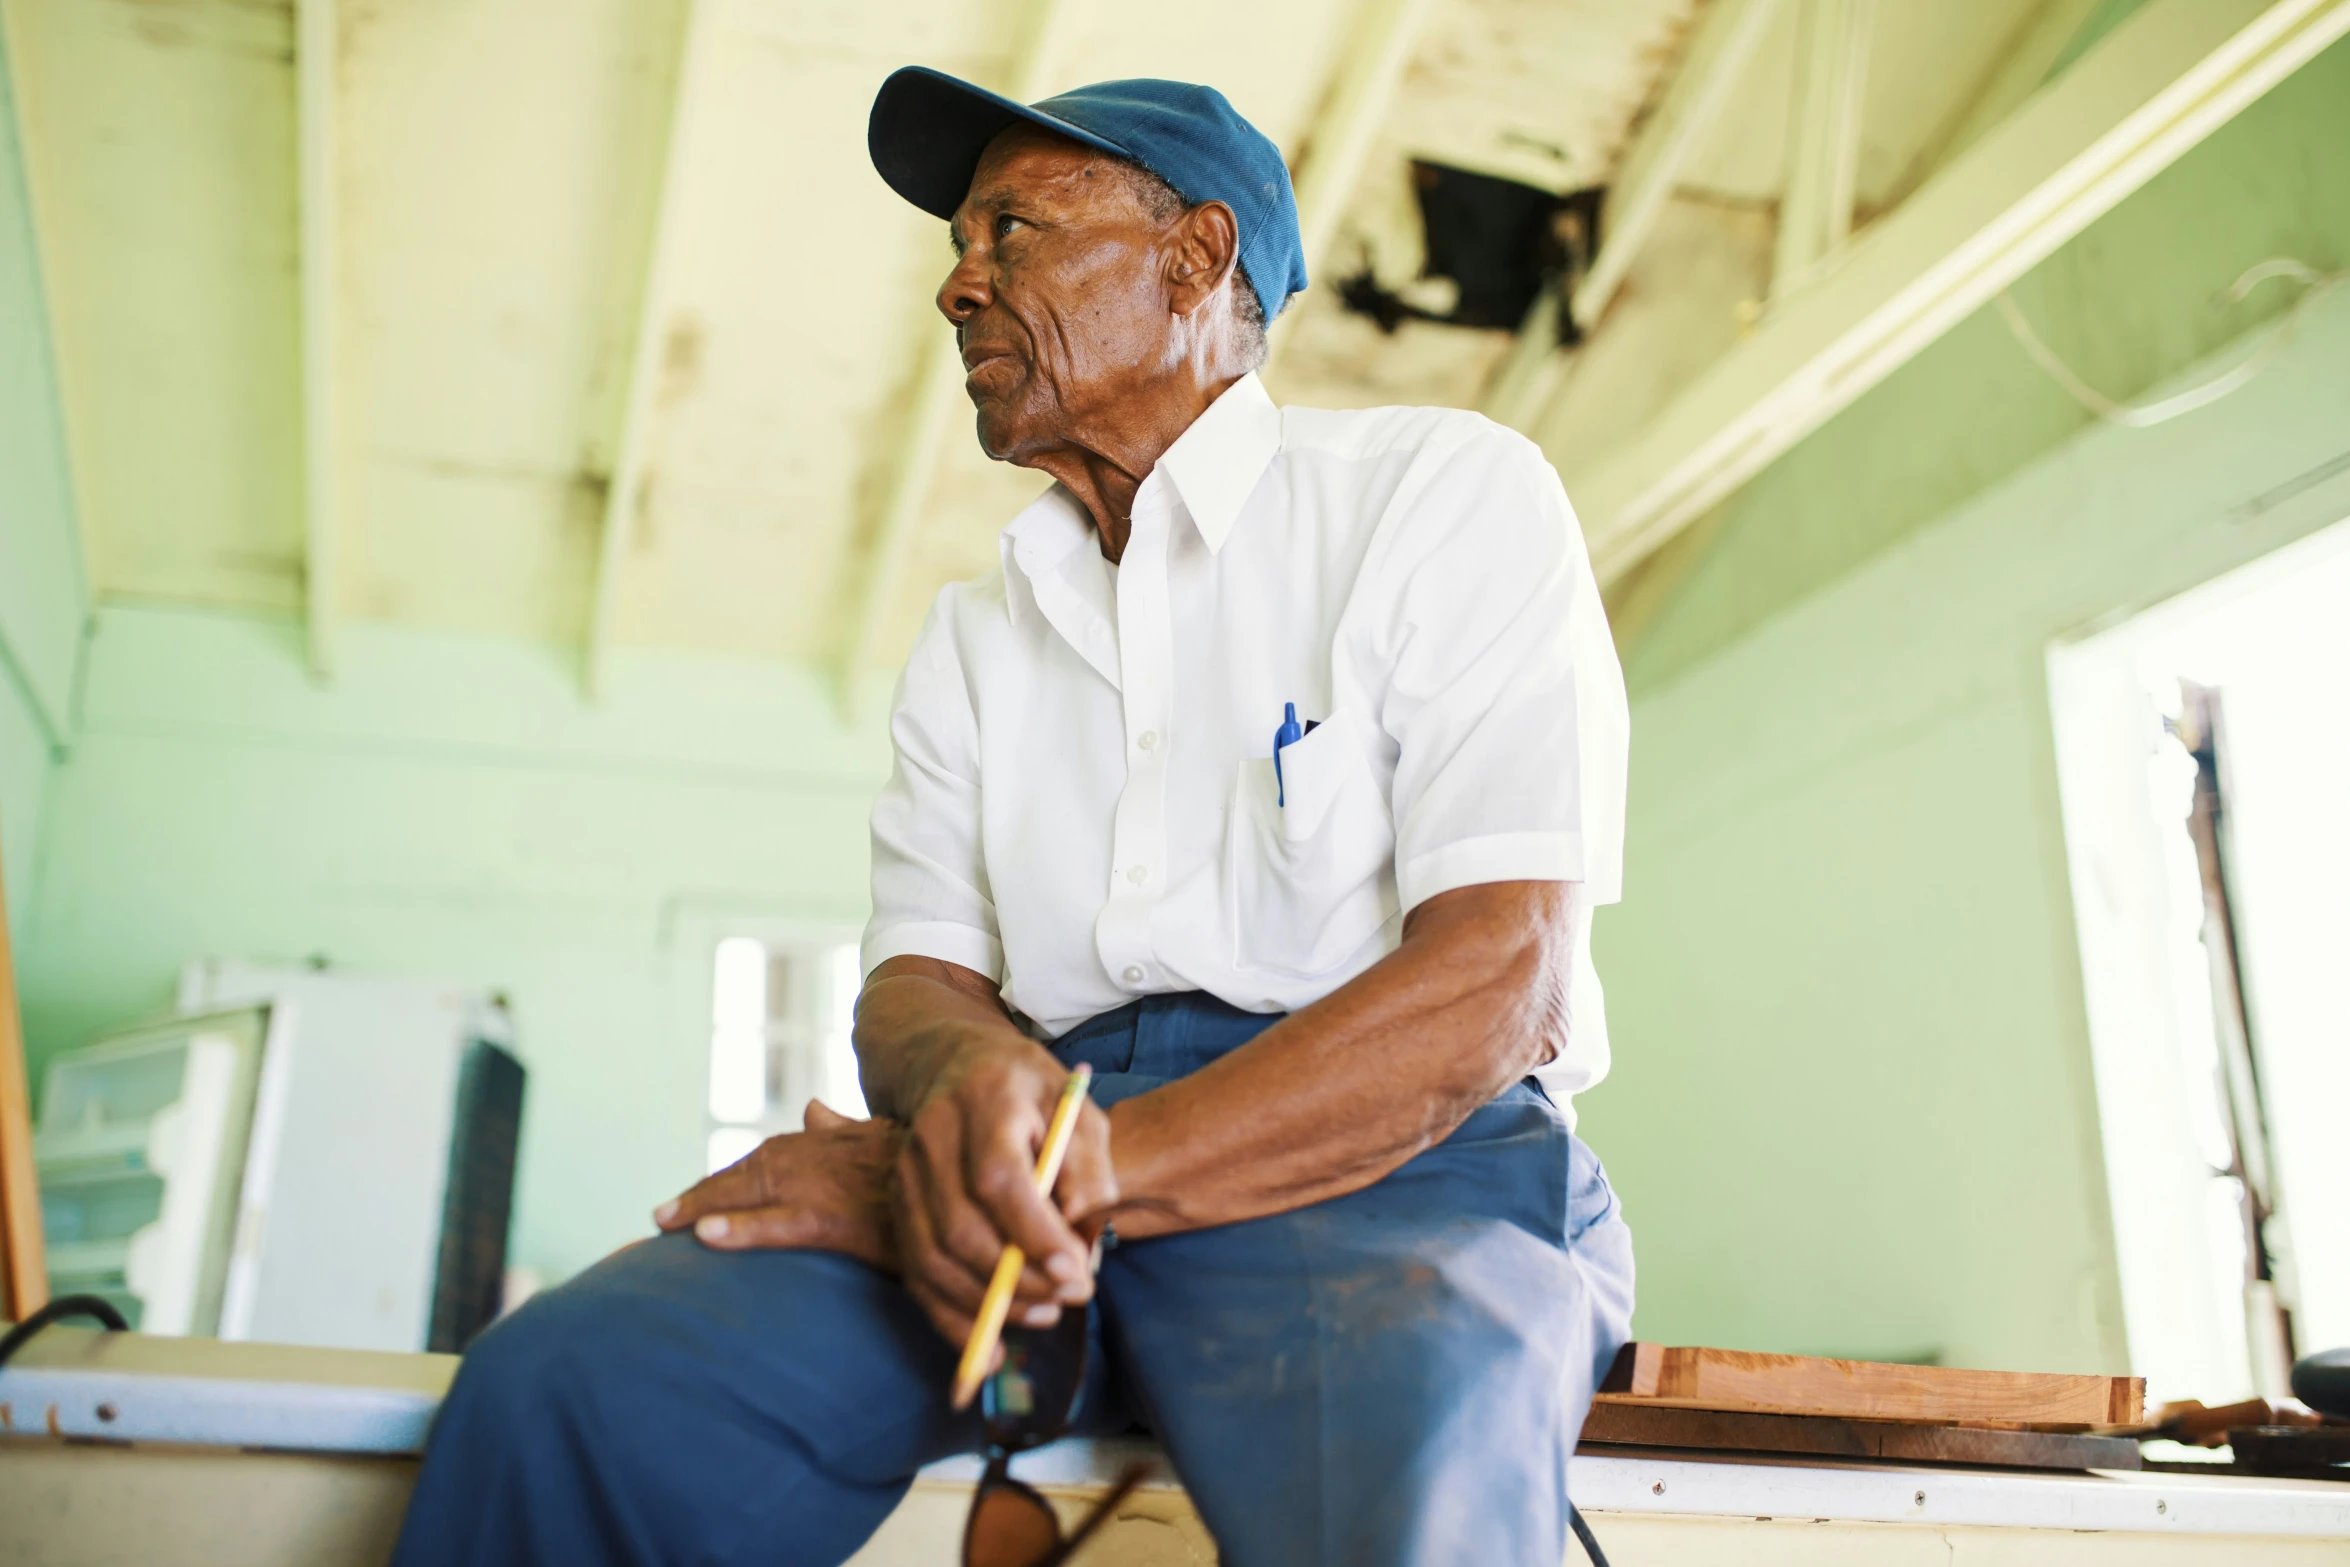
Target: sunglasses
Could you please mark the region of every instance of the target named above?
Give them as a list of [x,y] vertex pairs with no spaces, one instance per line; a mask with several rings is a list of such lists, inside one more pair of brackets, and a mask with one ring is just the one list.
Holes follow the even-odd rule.
[[1114,1510],[1147,1476],[1148,1465],[1130,1465],[1074,1531],[1064,1537],[1057,1513],[1040,1493],[1010,1475],[1011,1456],[1054,1441],[1068,1431],[1084,1384],[1088,1357],[1087,1311],[1065,1309],[1054,1327],[1038,1330],[1007,1328],[1003,1337],[1004,1362],[980,1389],[986,1464],[967,1519],[962,1548],[962,1567],[1062,1567],[1109,1519]]

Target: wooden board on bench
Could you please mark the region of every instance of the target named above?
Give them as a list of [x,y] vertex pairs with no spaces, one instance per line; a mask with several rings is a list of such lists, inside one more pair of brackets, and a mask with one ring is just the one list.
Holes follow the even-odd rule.
[[1597,1397],[1600,1403],[2019,1430],[2076,1431],[2137,1424],[2145,1412],[2143,1379],[2094,1375],[1986,1371],[1668,1346],[1634,1342],[1621,1350]]
[[1695,1409],[1648,1404],[1630,1398],[1596,1402],[1582,1428],[1581,1447],[1659,1447],[1694,1451],[1844,1458],[1900,1463],[1938,1463],[2056,1470],[2139,1469],[2143,1462],[2137,1441],[2124,1437]]

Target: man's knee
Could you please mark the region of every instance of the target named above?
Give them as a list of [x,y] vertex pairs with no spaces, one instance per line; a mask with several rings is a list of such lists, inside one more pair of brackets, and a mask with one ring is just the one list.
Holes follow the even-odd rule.
[[626,1378],[630,1368],[626,1345],[612,1333],[607,1310],[577,1283],[542,1293],[483,1333],[466,1351],[443,1408],[443,1422],[496,1425],[545,1419],[579,1388],[582,1366],[600,1360],[611,1375]]

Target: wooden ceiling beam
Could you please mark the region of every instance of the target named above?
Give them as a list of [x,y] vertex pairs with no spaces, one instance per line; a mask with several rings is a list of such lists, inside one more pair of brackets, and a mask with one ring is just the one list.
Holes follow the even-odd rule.
[[1798,0],[1798,36],[1785,187],[1779,209],[1772,282],[1774,298],[1790,290],[1849,240],[1852,224],[1872,0]]
[[1780,0],[1717,0],[1698,24],[1685,56],[1658,105],[1635,134],[1608,186],[1600,221],[1600,249],[1571,299],[1572,318],[1587,330],[1597,325],[1651,232],[1691,154],[1733,92],[1768,29]]
[[691,131],[707,66],[716,0],[686,0],[658,192],[633,331],[619,425],[606,485],[586,626],[583,679],[589,698],[600,701],[608,689],[618,604],[628,546],[646,496],[646,465],[678,256],[683,242],[682,189],[690,155]]
[[1603,581],[1612,581],[1799,441],[2350,29],[2350,0],[2150,0],[2078,61],[1847,246],[1836,261],[1776,300],[1764,322],[1678,394],[1630,441],[1567,478]]
[[[1355,23],[1346,31],[1352,39],[1308,137],[1292,168],[1303,255],[1309,278],[1321,275],[1349,198],[1374,145],[1433,8],[1433,0],[1362,0]],[[1278,357],[1301,312],[1291,309],[1272,324],[1269,359]]]
[[[952,334],[945,331],[931,299],[923,298],[913,334],[920,354],[908,400],[908,423],[896,433],[899,453],[887,476],[837,672],[838,699],[844,714],[855,717],[866,680],[879,661],[881,644],[954,421],[963,402],[965,368]],[[1075,0],[1035,0],[1006,74],[1005,95],[1025,104],[1045,95],[1065,47]]]
[[[1600,247],[1566,307],[1573,321],[1588,330],[1603,317],[1634,260],[1650,236],[1690,155],[1736,88],[1778,9],[1779,0],[1718,0],[1703,15],[1659,101],[1634,134],[1608,185],[1599,225]],[[1491,418],[1522,431],[1529,429],[1551,403],[1568,356],[1559,346],[1561,304],[1554,289],[1540,292],[1482,398],[1481,409]]]
[[299,331],[301,344],[302,467],[300,488],[304,529],[304,606],[307,661],[313,677],[324,681],[334,673],[338,624],[339,404],[337,381],[337,120],[338,0],[296,0],[296,76]]

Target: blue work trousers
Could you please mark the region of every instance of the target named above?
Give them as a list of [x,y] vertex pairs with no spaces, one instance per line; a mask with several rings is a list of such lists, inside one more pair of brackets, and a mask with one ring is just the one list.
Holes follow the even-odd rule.
[[[1092,1316],[1097,1353],[1078,1428],[1093,1435],[1146,1427],[1163,1445],[1230,1567],[1550,1567],[1566,1559],[1568,1459],[1595,1387],[1629,1330],[1633,1274],[1630,1238],[1598,1162],[1531,1079],[1473,1113],[1450,1137],[1363,1191],[1272,1217],[1116,1246],[1105,1254]],[[680,1233],[628,1249],[525,1305],[474,1344],[440,1412],[397,1553],[395,1567],[665,1564],[828,1567],[846,1560],[896,1507],[921,1465],[980,1446],[976,1415],[951,1413],[945,1400],[956,1356],[897,1282],[854,1260],[821,1252],[716,1253]],[[1200,1069],[1276,1021],[1197,995],[1153,997],[1086,1022],[1053,1046],[1064,1061],[1092,1063],[1096,1101],[1107,1104]]]

